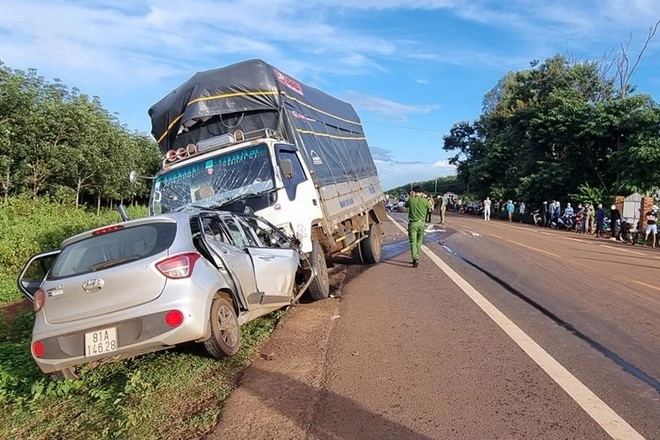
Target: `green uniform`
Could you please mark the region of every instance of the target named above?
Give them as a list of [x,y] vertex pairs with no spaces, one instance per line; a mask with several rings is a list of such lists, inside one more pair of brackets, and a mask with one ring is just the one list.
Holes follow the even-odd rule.
[[409,221],[408,226],[408,233],[412,258],[413,262],[419,260],[421,246],[423,241],[426,223],[425,223],[427,211],[432,207],[432,202],[418,195],[411,197],[406,201],[405,206],[408,210],[408,217]]
[[440,210],[440,219],[439,224],[444,225],[446,217],[446,211],[448,200],[446,196],[443,196],[441,200],[442,200]]

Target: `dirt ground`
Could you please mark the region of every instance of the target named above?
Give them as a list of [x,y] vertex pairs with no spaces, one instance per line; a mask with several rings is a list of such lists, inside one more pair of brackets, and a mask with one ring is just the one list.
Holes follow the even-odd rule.
[[0,307],[0,319],[4,319],[9,325],[17,315],[24,310],[28,310],[32,308],[32,303],[27,300],[23,300],[18,302],[1,306]]
[[[244,438],[261,439],[295,439],[308,437],[308,431],[313,422],[314,408],[318,406],[324,394],[323,389],[329,339],[335,324],[342,318],[339,314],[344,284],[348,277],[353,277],[364,270],[364,266],[350,266],[337,265],[331,272],[331,292],[332,298],[314,303],[304,303],[291,309],[280,323],[270,339],[261,349],[260,355],[244,373],[236,389],[225,403],[217,428],[206,439]],[[388,222],[384,227],[383,242],[390,242],[407,237]]]
[[[347,265],[334,270],[332,299],[302,304],[291,309],[241,379],[238,387],[226,401],[217,427],[206,439],[408,439],[463,438],[542,439],[609,438],[605,431],[509,338],[471,302],[463,292],[424,255],[417,270],[411,267],[406,235],[389,222],[384,224],[384,261],[374,266]],[[464,232],[455,233],[448,244],[454,249],[470,250],[466,243],[471,243],[473,254],[498,256],[489,267],[493,272],[504,273],[503,262],[514,268],[515,281],[543,294],[539,301],[549,301],[556,288],[548,290],[525,279],[540,267],[552,282],[561,276],[562,285],[583,282],[590,276],[603,280],[614,268],[584,257],[584,251],[599,259],[602,253],[635,256],[638,251],[604,242],[499,222],[487,223],[467,217],[459,219]],[[646,397],[650,389],[584,342],[509,294],[494,287],[489,280],[469,273],[502,309],[517,317],[522,324],[548,347],[554,347],[554,354],[647,433],[657,432],[657,402]],[[640,301],[650,307],[657,298],[639,293],[633,288],[624,291],[615,278],[611,288],[594,294],[588,308],[580,309],[579,321],[573,306],[589,295],[557,295],[571,302],[557,309],[586,328],[605,329],[606,333],[593,332],[597,338],[633,360],[644,369],[654,374],[654,354],[642,347],[635,352],[647,357],[638,359],[606,336],[616,330],[627,306],[637,311]],[[427,244],[441,252],[443,237]],[[649,270],[630,264],[616,271]],[[631,322],[625,328],[632,332],[645,322]],[[652,332],[646,332],[650,345],[654,342]],[[607,317],[613,324],[598,324]],[[586,318],[597,311],[599,318]]]

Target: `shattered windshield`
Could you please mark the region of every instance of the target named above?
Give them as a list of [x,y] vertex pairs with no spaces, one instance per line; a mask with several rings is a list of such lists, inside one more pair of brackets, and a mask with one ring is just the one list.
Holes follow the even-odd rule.
[[177,168],[159,176],[155,179],[151,202],[152,212],[157,214],[184,209],[188,204],[197,207],[214,207],[244,195],[257,194],[274,189],[273,172],[267,147],[264,143],[212,157],[206,160],[199,161]]

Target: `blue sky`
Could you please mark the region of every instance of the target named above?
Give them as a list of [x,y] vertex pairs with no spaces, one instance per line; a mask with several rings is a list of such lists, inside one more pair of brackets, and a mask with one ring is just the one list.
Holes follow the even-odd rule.
[[[629,44],[630,53],[636,57],[651,27],[660,17],[660,3],[656,0],[507,0],[242,0],[224,1],[202,0],[134,0],[45,1],[3,0],[0,4],[0,60],[13,69],[35,68],[48,79],[58,78],[87,94],[99,96],[106,108],[132,129],[151,132],[147,109],[195,72],[259,57],[299,80],[352,103],[360,115],[385,188],[451,174],[455,171],[447,162],[448,154],[442,150],[442,138],[458,120],[475,120],[480,115],[483,96],[509,71],[525,69],[534,58],[542,61],[558,52],[577,60],[611,59],[622,44]],[[660,100],[660,34],[653,39],[633,79],[639,91]]]

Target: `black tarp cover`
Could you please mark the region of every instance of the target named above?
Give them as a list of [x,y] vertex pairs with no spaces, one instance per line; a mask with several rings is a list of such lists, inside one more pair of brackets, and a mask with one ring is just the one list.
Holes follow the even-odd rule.
[[149,109],[152,125],[152,134],[157,141],[162,153],[211,137],[240,129],[246,133],[264,128],[271,128],[278,131],[290,142],[299,146],[310,169],[315,173],[318,184],[323,185],[374,176],[377,172],[358,116],[352,106],[317,89],[303,84],[261,60],[249,60],[221,68],[197,73]]

